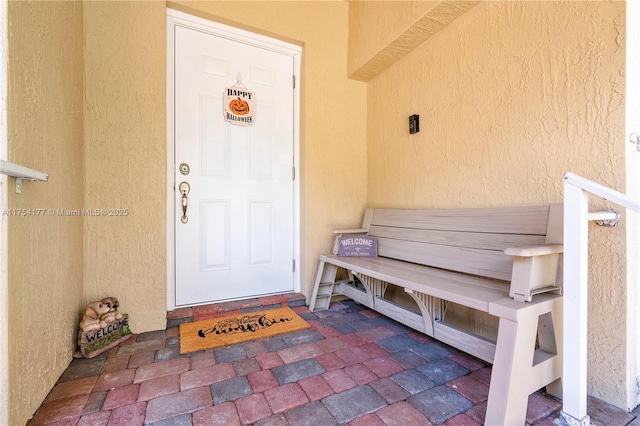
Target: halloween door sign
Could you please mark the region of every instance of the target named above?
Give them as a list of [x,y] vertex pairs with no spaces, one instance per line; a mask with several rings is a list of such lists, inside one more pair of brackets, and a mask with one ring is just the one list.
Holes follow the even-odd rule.
[[230,87],[226,87],[223,98],[224,106],[224,119],[234,125],[245,126],[253,124],[255,112],[255,100],[254,93],[248,90],[242,83],[241,78],[239,78],[235,85]]

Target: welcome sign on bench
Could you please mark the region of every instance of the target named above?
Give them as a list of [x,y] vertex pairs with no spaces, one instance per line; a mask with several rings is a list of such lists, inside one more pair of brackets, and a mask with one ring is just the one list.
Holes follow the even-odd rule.
[[359,237],[340,237],[338,247],[338,256],[353,256],[376,257],[378,254],[377,248],[378,244],[377,238],[363,236]]

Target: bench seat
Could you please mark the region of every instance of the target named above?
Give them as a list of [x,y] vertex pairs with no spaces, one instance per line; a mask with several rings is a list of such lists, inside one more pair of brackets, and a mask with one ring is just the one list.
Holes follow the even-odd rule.
[[[525,423],[528,396],[542,387],[555,396],[561,397],[562,342],[562,205],[476,209],[421,210],[401,209],[367,209],[362,227],[336,231],[334,254],[321,255],[309,306],[312,311],[327,309],[332,296],[346,296],[403,324],[488,362],[493,364],[485,421],[486,425],[516,425]],[[473,309],[498,318],[497,339],[493,340],[448,323],[446,315],[450,303]],[[344,234],[377,238],[378,257],[338,256],[339,238]]]
[[489,304],[509,297],[509,289],[506,282],[493,279],[430,267],[382,257],[360,257],[347,258],[334,255],[322,255],[321,260],[343,268],[412,290],[485,312],[489,312]]

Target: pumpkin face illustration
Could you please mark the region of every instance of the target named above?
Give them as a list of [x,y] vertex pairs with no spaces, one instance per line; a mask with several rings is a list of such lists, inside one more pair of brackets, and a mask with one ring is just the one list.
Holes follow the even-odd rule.
[[250,109],[248,103],[245,101],[239,98],[232,100],[229,104],[229,108],[234,114],[239,115],[244,115],[248,114]]

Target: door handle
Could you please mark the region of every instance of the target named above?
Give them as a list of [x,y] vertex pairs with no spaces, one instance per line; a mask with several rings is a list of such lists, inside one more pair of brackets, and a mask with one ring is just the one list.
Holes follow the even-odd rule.
[[181,218],[181,222],[185,225],[188,221],[187,212],[188,204],[188,200],[187,195],[189,194],[190,190],[190,185],[186,182],[181,182],[179,185],[179,191],[182,195],[182,208],[183,214]]

